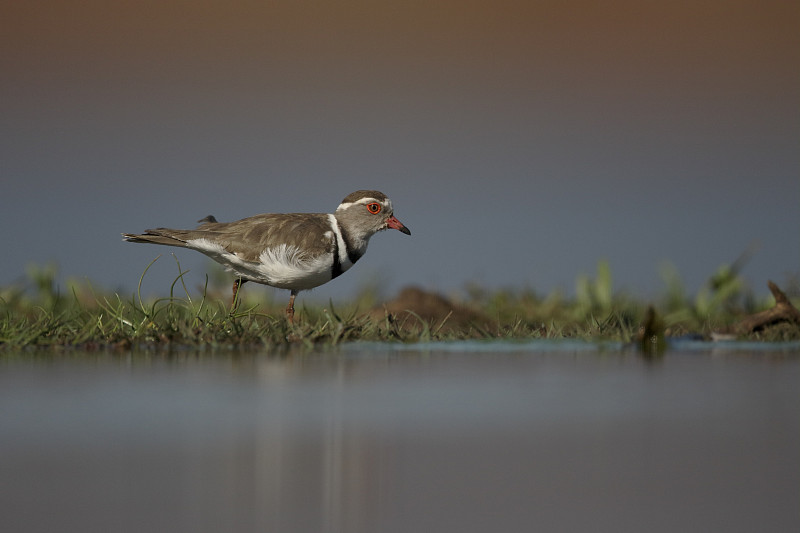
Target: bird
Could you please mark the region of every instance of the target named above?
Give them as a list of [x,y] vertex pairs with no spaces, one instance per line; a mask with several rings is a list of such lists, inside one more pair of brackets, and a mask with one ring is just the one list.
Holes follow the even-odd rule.
[[218,222],[212,214],[200,220],[197,228],[188,230],[164,228],[149,229],[140,234],[122,233],[123,241],[181,247],[199,251],[221,264],[236,276],[233,284],[232,311],[236,310],[238,291],[245,282],[250,281],[291,291],[286,313],[289,322],[293,323],[295,298],[300,291],[315,288],[336,278],[349,269],[365,254],[370,238],[377,232],[388,229],[394,229],[411,236],[410,230],[395,217],[391,200],[382,192],[375,190],[358,190],[346,196],[332,214],[318,213],[272,213],[255,215],[232,222]]

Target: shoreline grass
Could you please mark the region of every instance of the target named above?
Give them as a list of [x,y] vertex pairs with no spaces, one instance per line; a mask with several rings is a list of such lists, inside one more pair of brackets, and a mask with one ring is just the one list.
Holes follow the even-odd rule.
[[[735,276],[689,298],[674,274],[668,282],[666,292],[655,304],[613,292],[609,267],[600,262],[596,279],[579,278],[575,297],[570,299],[558,292],[542,297],[529,290],[508,289],[491,291],[470,285],[451,303],[477,316],[468,323],[454,323],[451,315],[423,319],[424,311],[411,309],[400,316],[375,311],[375,296],[367,289],[351,302],[335,307],[331,302],[326,306],[302,305],[298,310],[295,325],[286,321],[282,304],[246,298],[235,313],[230,312],[227,294],[219,287],[209,287],[208,278],[200,294],[192,294],[183,281],[184,273],[176,259],[178,274],[162,298],[142,299],[141,284],[152,262],[144,269],[136,293],[124,298],[116,293],[95,290],[90,284],[72,284],[64,294],[55,286],[56,271],[53,267],[29,269],[27,284],[0,288],[0,352],[50,348],[94,350],[169,349],[184,347],[202,347],[212,349],[252,349],[277,351],[293,347],[327,347],[353,341],[418,342],[475,339],[579,339],[634,342],[644,327],[649,307],[655,310],[659,325],[658,334],[667,337],[691,336],[708,339],[714,331],[725,328],[750,313],[769,307],[774,301],[755,302]],[[741,338],[762,341],[800,340],[800,325],[779,324]]]

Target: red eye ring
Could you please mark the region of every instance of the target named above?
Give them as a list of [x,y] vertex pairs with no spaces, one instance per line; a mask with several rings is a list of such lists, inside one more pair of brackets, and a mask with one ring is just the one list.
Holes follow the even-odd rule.
[[382,207],[379,203],[375,202],[373,202],[366,205],[368,211],[372,214],[377,214],[381,212]]

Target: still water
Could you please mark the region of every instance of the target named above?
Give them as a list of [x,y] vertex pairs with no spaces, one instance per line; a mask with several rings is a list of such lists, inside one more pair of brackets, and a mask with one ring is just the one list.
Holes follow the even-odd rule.
[[521,344],[466,343],[407,346],[354,345],[327,352],[283,355],[198,353],[114,355],[68,354],[48,357],[0,355],[0,527],[3,531],[384,532],[577,532],[800,531],[800,345],[759,346],[691,343],[674,347],[658,360],[646,360],[622,346],[540,342]]

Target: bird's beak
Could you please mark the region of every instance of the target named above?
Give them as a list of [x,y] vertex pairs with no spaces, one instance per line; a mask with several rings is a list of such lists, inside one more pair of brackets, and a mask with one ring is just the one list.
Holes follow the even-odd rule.
[[395,217],[391,215],[387,220],[387,227],[389,228],[396,229],[407,235],[411,234],[410,230]]

